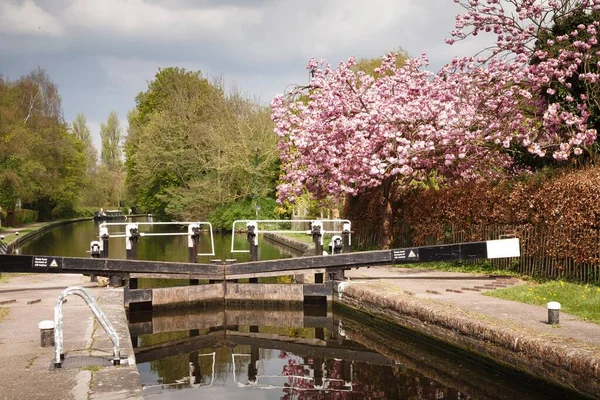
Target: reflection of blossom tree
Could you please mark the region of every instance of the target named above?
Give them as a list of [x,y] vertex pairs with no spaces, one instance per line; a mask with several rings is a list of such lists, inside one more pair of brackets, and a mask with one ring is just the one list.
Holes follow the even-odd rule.
[[[281,351],[277,357],[288,361],[283,368],[282,375],[289,377],[280,400],[354,400],[363,399],[367,400],[384,399],[430,400],[444,399],[469,400],[470,397],[452,388],[447,388],[436,382],[402,366],[376,365],[360,362],[352,362],[352,370],[347,369],[349,361],[334,359],[325,359],[323,375],[328,381],[323,388],[315,387],[314,379],[304,379],[314,373],[315,359],[311,358],[304,358],[304,363],[300,363],[299,357]],[[346,385],[346,380],[351,381],[351,387]]]

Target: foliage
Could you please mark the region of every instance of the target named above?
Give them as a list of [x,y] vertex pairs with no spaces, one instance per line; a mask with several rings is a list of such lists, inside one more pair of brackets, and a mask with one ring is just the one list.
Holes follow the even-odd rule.
[[[270,198],[261,198],[256,201],[249,199],[241,201],[235,201],[219,206],[210,214],[209,218],[215,230],[231,231],[233,221],[244,219],[279,219],[276,210],[277,204],[275,200]],[[256,206],[261,208],[257,211]]]
[[[589,151],[597,136],[594,124],[596,117],[590,118],[590,114],[597,108],[597,93],[599,88],[597,63],[599,15],[597,11],[600,4],[599,0],[546,0],[542,1],[520,0],[507,1],[491,0],[480,1],[456,0],[465,9],[465,13],[456,17],[456,30],[452,32],[453,39],[446,39],[449,43],[485,32],[493,32],[496,36],[496,42],[489,50],[488,57],[482,57],[477,61],[483,64],[508,59],[511,66],[520,76],[527,77],[526,84],[529,88],[528,92],[538,100],[537,107],[521,110],[533,114],[533,118],[539,118],[541,123],[537,131],[544,130],[558,136],[564,135],[564,139],[552,156],[558,160],[565,160],[572,154],[576,155]],[[531,146],[535,144],[528,135],[518,140],[530,142],[524,146]],[[540,99],[537,95],[542,93],[546,95]],[[537,152],[546,152],[541,147]]]
[[584,285],[570,283],[561,280],[543,283],[530,283],[525,285],[491,291],[484,293],[484,295],[536,305],[545,306],[547,302],[556,301],[561,304],[561,309],[566,312],[580,317],[584,320],[600,324],[600,287],[586,284]]
[[[497,239],[499,234],[514,234],[521,239],[521,257],[517,262],[518,269],[527,275],[567,276],[580,281],[597,281],[599,264],[598,253],[600,218],[600,167],[592,167],[584,169],[543,170],[520,179],[496,184],[490,182],[468,183],[446,187],[437,190],[425,190],[417,189],[405,192],[401,198],[399,211],[395,216],[393,227],[394,246],[404,247]],[[375,191],[352,199],[345,210],[345,216],[353,222],[353,239],[364,247],[374,243],[370,233],[380,224],[381,200]]]
[[88,178],[92,176],[96,170],[97,158],[97,151],[93,143],[90,129],[87,124],[87,120],[84,114],[78,113],[71,126],[71,134],[73,135],[81,141],[83,145],[86,158],[86,174]]
[[84,176],[85,158],[81,141],[73,135],[68,134],[67,125],[63,120],[60,96],[57,88],[45,71],[38,69],[16,81],[10,81],[0,78],[0,207],[11,210],[20,199],[22,204],[39,211],[42,219],[49,218],[52,208],[62,202],[76,203],[80,198]]
[[226,96],[221,81],[210,82],[199,73],[177,68],[160,69],[146,91],[136,97],[136,109],[129,114],[129,133],[125,144],[127,180],[127,190],[131,202],[152,213],[177,219],[206,219],[218,206],[236,201],[255,200],[273,195],[278,172],[276,141],[268,111],[258,104],[245,99],[235,91]]
[[38,212],[33,210],[23,209],[15,209],[14,212],[14,216],[15,226],[19,226],[30,223],[36,222],[38,218]]
[[102,164],[107,166],[112,171],[120,169],[122,164],[120,144],[121,140],[121,129],[118,117],[115,111],[111,111],[109,115],[106,123],[100,123],[100,133],[102,140],[102,145],[101,158]]
[[[384,58],[378,80],[364,73],[355,73],[350,69],[355,63],[353,58],[334,69],[315,60],[307,65],[314,72],[310,85],[309,102],[289,102],[281,95],[272,101],[274,119],[280,139],[281,155],[285,173],[279,189],[281,199],[291,199],[305,188],[317,195],[356,194],[365,189],[384,185],[390,180],[398,182],[403,186],[415,180],[425,180],[434,170],[447,181],[470,180],[502,176],[509,172],[514,161],[508,151],[514,141],[532,153],[544,156],[547,148],[555,148],[554,154],[558,159],[569,155],[560,149],[578,130],[561,132],[541,129],[537,119],[520,111],[535,104],[529,88],[523,87],[527,77],[505,62],[493,60],[484,68],[473,68],[471,59],[457,59],[436,75],[423,70],[426,59],[409,60],[399,68],[395,66],[395,56],[391,54]],[[596,134],[587,132],[581,143],[595,140]]]
[[93,204],[99,204],[102,206],[121,207],[124,194],[125,174],[122,157],[121,146],[122,137],[120,123],[115,111],[111,111],[109,115],[106,123],[101,123],[100,128],[100,134],[102,138],[101,164],[94,174],[93,188],[89,193],[94,193]]
[[[350,68],[356,73],[361,71],[371,76],[376,78],[379,74],[378,72],[382,65],[382,58],[374,58],[370,59],[362,58],[356,61],[355,65]],[[396,56],[395,64],[397,68],[403,65],[409,57],[408,54],[401,49],[395,52]]]

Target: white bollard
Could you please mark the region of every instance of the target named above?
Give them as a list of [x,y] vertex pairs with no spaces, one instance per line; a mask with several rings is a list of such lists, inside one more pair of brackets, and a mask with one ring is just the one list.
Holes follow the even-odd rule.
[[50,320],[45,320],[40,322],[38,326],[40,330],[40,339],[41,347],[55,347],[55,340],[54,331],[55,325],[54,321]]
[[547,303],[548,315],[548,324],[552,325],[559,324],[559,314],[561,306],[561,304],[557,302],[553,301]]

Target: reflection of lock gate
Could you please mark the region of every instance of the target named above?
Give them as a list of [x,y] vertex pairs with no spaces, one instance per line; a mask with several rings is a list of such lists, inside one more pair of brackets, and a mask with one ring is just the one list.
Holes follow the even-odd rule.
[[160,389],[164,389],[179,386],[179,389],[196,389],[209,387],[213,385],[215,377],[216,351],[211,353],[201,354],[197,354],[197,357],[212,357],[211,371],[209,383],[196,383],[197,378],[200,374],[193,362],[189,362],[189,376],[179,379],[175,383],[152,385],[144,386],[144,395],[146,396],[154,394],[159,394],[153,392],[160,392]]
[[[253,354],[237,353],[232,353],[233,375],[234,382],[240,387],[264,389],[290,389],[300,391],[322,390],[327,392],[353,392],[353,386],[352,381],[340,379],[322,377],[323,386],[315,385],[311,388],[296,386],[280,386],[268,384],[259,384],[259,378],[279,378],[291,380],[294,382],[303,381],[315,381],[314,369],[305,364],[298,364],[297,366],[309,367],[310,372],[310,376],[298,375],[262,375],[256,374],[256,380],[250,380],[246,383],[239,382],[236,373],[236,357],[251,357],[250,362],[260,363],[261,360],[252,361]],[[344,388],[340,389],[329,387],[332,382],[342,382]],[[353,377],[353,365],[350,363],[350,377]],[[249,367],[254,367],[257,372],[259,371],[259,366],[255,365]],[[325,373],[324,362],[321,366],[321,370]]]

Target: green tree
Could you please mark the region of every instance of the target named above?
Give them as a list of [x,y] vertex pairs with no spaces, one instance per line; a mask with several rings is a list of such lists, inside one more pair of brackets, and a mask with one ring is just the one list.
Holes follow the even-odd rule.
[[88,176],[90,176],[96,171],[97,157],[97,151],[93,143],[90,129],[87,124],[87,120],[84,114],[78,113],[75,120],[72,122],[71,133],[83,143],[85,155],[86,155],[86,165]]
[[129,113],[129,130],[125,145],[128,194],[132,202],[151,212],[179,219],[204,219],[220,205],[243,199],[256,199],[273,194],[278,173],[276,139],[268,110],[254,102],[244,99],[237,90],[225,96],[222,80],[209,81],[199,73],[177,68],[160,69],[154,80],[150,82],[147,91],[136,96],[136,109]]
[[56,86],[44,70],[37,69],[16,81],[0,80],[0,206],[6,209],[12,209],[18,200],[25,206],[40,211],[40,218],[47,219],[55,215],[61,216],[70,212],[80,199],[84,174],[85,163],[81,141],[68,133],[67,125],[62,118],[61,100]]
[[103,206],[114,206],[118,207],[122,206],[124,182],[124,172],[121,148],[121,129],[119,120],[115,111],[111,111],[106,123],[101,123],[100,128],[100,134],[102,139],[101,164],[96,177],[96,182],[99,189],[99,197],[97,203]]
[[100,133],[102,141],[101,158],[103,164],[107,166],[111,170],[118,170],[122,165],[122,157],[120,145],[121,139],[121,132],[122,132],[117,114],[115,111],[111,111],[106,123],[100,123]]

